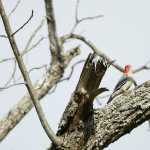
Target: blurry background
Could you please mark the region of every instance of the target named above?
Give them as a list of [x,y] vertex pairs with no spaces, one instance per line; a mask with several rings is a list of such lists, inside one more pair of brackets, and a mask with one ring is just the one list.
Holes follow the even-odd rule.
[[[92,20],[88,20],[80,23],[77,27],[74,33],[80,34],[90,40],[100,51],[104,53],[113,60],[116,59],[118,64],[123,67],[128,64],[132,65],[133,70],[146,64],[150,59],[150,0],[112,0],[80,0],[78,12],[78,18],[81,19],[84,17],[92,17],[98,15],[104,15],[104,17]],[[37,150],[46,149],[51,143],[43,129],[34,108],[33,108],[6,137],[0,144],[0,150]],[[16,10],[9,18],[12,31],[15,31],[23,25],[30,17],[32,9],[34,10],[34,15],[30,22],[21,30],[15,35],[16,41],[20,51],[23,51],[32,33],[39,25],[44,15],[46,14],[44,0],[21,0],[21,2]],[[56,133],[61,116],[70,98],[71,94],[75,89],[84,63],[81,63],[75,67],[74,72],[70,80],[59,83],[55,92],[52,94],[45,96],[40,102],[49,124],[55,133]],[[116,149],[114,150],[135,150],[149,150],[150,144],[150,134],[148,122],[142,123],[142,125],[135,129],[129,134],[124,136],[114,143],[105,148],[108,150]],[[77,0],[55,0],[53,2],[57,28],[58,36],[60,37],[70,32],[75,22],[75,9]],[[17,85],[0,92],[0,119],[2,119],[7,112],[28,92],[24,85]],[[50,44],[48,39],[44,39],[39,45],[28,53],[29,57],[27,69],[29,70],[35,67],[39,67],[46,63],[49,67],[51,57],[49,48]],[[72,65],[79,60],[86,59],[88,55],[92,50],[82,42],[78,40],[73,40],[64,44],[64,50],[66,51],[80,44],[81,44],[81,55],[73,59],[64,74],[64,77],[68,77],[70,73]],[[111,90],[104,93],[100,96],[111,94],[122,73],[112,66],[111,66],[106,73],[100,86],[102,87],[106,87]],[[13,73],[14,63],[12,60],[0,64],[0,87],[3,87]],[[8,39],[0,37],[0,60],[8,58],[14,57],[9,43]],[[150,70],[142,70],[134,75],[136,82],[137,80],[138,85],[148,80],[150,76]],[[38,42],[41,36],[48,36],[47,27],[47,22],[45,21],[44,26],[39,31],[31,43],[30,47]],[[30,75],[33,85],[45,72],[45,68],[41,68],[43,69],[31,71]],[[16,4],[18,0],[2,0],[6,13],[9,14]],[[94,100],[94,107],[97,108],[104,106],[108,99],[108,97],[104,99],[100,99],[101,106]],[[1,17],[0,19],[0,35],[6,35]],[[17,67],[16,78],[20,77],[20,72]],[[18,83],[23,81],[22,78]],[[133,84],[131,88],[135,88]]]

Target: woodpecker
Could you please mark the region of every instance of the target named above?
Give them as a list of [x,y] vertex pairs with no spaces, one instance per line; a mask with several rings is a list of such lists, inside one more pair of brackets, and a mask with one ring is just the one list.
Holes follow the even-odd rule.
[[132,66],[129,65],[125,66],[125,68],[124,73],[118,82],[114,90],[107,103],[107,104],[111,102],[113,99],[114,98],[120,94],[124,93],[124,92],[130,88],[134,80],[133,74],[132,71]]

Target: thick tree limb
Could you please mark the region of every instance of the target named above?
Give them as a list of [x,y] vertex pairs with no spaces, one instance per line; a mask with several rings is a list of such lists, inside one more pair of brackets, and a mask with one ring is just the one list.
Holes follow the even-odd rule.
[[[17,45],[13,36],[18,30],[13,34],[12,33],[9,23],[9,21],[7,17],[1,1],[1,0],[0,1],[0,12],[4,25],[10,43],[16,59],[18,63],[20,70],[23,76],[25,82],[27,83],[26,86],[30,95],[32,101],[34,105],[37,112],[39,118],[43,127],[43,128],[50,139],[53,143],[59,146],[62,142],[62,138],[55,135],[55,134],[52,130],[47,122],[47,121],[44,114],[38,99],[38,97],[34,89],[30,79],[29,74],[28,74],[25,66],[21,56],[20,57],[19,51],[17,47]],[[28,21],[32,18],[33,14],[33,10],[32,12],[32,15]]]
[[130,91],[127,92],[120,97],[114,100],[114,101],[100,109],[95,110],[92,115],[91,119],[88,120],[92,122],[93,122],[87,129],[88,131],[88,128],[92,127],[91,130],[93,130],[93,135],[91,135],[87,142],[85,146],[82,150],[87,150],[87,149],[91,150],[98,149],[102,150],[110,144],[114,142],[124,135],[129,133],[135,128],[140,125],[145,121],[150,119],[150,81],[148,81]]

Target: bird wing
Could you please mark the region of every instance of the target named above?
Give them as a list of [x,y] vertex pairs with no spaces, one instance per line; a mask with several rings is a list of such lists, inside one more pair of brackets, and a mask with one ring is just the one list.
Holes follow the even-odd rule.
[[127,74],[123,74],[121,78],[119,80],[113,92],[113,93],[120,89],[127,81],[129,77],[128,76]]

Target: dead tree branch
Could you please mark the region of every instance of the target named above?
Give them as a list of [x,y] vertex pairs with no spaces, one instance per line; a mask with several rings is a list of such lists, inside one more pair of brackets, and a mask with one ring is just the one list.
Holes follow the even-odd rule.
[[79,20],[78,17],[78,12],[79,0],[77,2],[76,8],[75,17],[76,22],[72,29],[70,33],[64,36],[62,40],[61,38],[62,45],[67,39],[69,39],[75,30],[78,24],[83,21],[86,20],[95,19],[96,18],[103,17],[103,15],[100,15],[92,17],[87,17]]
[[22,25],[24,26],[21,26],[18,30],[13,33],[12,32],[12,37],[14,35],[20,30],[30,21],[33,16],[33,12],[34,12],[32,9],[32,13],[30,17],[27,22]]
[[[16,45],[16,43],[10,27],[9,21],[2,4],[1,0],[0,1],[0,12],[4,25],[10,43],[15,56],[18,63],[19,67],[21,71],[25,82],[27,83],[26,86],[28,90],[33,103],[37,112],[39,118],[44,129],[48,136],[51,140],[51,141],[57,145],[60,145],[62,143],[62,139],[61,137],[57,137],[48,124],[42,109],[37,96],[30,79],[29,74],[28,74],[24,64],[22,58],[18,53],[17,43]],[[32,12],[32,17],[33,15],[33,10]],[[29,20],[32,18],[31,16]],[[17,33],[19,31],[18,29]]]
[[15,11],[19,4],[21,0],[18,0],[18,1],[16,5],[13,10],[9,13],[8,18],[9,18],[14,11]]

